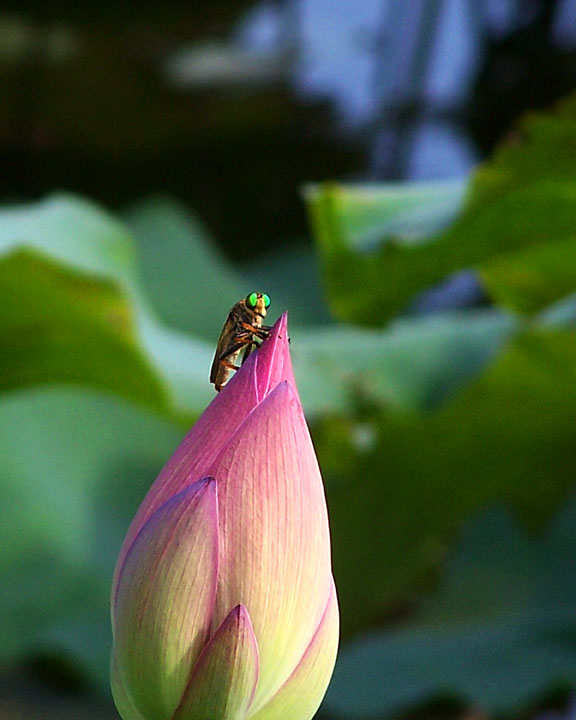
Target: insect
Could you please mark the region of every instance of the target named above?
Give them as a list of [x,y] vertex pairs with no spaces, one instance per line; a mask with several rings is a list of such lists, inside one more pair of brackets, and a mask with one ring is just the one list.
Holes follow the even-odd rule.
[[261,323],[266,314],[271,301],[267,294],[253,292],[238,302],[231,308],[220,335],[210,373],[210,382],[214,384],[216,391],[220,391],[227,382],[232,372],[240,368],[235,364],[242,353],[242,364],[256,347],[257,348],[260,341],[267,338],[271,328]]

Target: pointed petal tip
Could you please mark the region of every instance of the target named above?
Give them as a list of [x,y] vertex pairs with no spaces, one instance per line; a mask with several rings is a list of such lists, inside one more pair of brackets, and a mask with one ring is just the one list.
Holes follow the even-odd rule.
[[286,351],[288,348],[289,338],[287,324],[287,314],[285,311],[278,319],[271,328],[268,336],[259,349],[259,354],[262,355],[263,351],[271,346],[274,346],[274,353],[278,353],[279,347]]
[[271,401],[273,396],[277,402],[290,402],[290,401],[298,398],[297,393],[295,389],[288,380],[281,380],[270,390],[266,399],[267,401]]
[[248,610],[246,606],[241,603],[233,607],[217,629],[212,639],[213,642],[219,635],[229,632],[239,632],[237,631],[247,632],[255,639],[252,621]]
[[[289,340],[287,320],[288,316],[286,310],[278,319],[271,328],[269,337],[266,341],[266,344],[274,344],[279,347],[281,347],[283,352],[287,353],[289,348]],[[275,352],[279,352],[277,348]]]
[[247,620],[251,624],[250,617],[246,606],[242,604],[239,604],[233,608],[229,615],[231,621],[235,620],[243,622]]
[[288,341],[287,326],[288,316],[288,312],[284,311],[273,326],[271,333],[276,333],[280,340]]
[[212,476],[205,476],[192,485],[191,487],[197,487],[196,493],[211,491],[209,492],[216,492],[216,479]]
[[206,476],[185,487],[153,510],[141,523],[139,527],[132,528],[126,538],[117,562],[112,587],[112,611],[114,612],[120,583],[123,575],[126,562],[143,532],[148,528],[157,526],[165,522],[164,516],[171,513],[171,508],[181,507],[183,513],[185,508],[190,508],[195,505],[205,507],[204,511],[217,523],[217,483],[214,477]]
[[240,603],[231,610],[205,647],[190,677],[188,685],[179,705],[172,716],[172,720],[189,720],[189,718],[246,718],[256,690],[259,674],[259,660],[258,645],[247,608]]
[[287,315],[285,311],[271,328],[269,337],[265,340],[255,355],[254,368],[258,400],[260,401],[282,381],[287,381],[295,387],[295,383],[289,349],[289,340],[287,322]]

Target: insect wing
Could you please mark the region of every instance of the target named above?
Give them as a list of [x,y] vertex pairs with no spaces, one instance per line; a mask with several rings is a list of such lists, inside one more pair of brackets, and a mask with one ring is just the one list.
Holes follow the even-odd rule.
[[247,359],[252,351],[256,347],[256,343],[252,341],[252,343],[247,344],[242,358],[242,365]]
[[214,384],[217,388],[221,387],[226,381],[230,373],[229,369],[221,363],[220,358],[235,341],[235,324],[232,312],[231,311],[223,327],[217,345],[210,373],[210,382]]

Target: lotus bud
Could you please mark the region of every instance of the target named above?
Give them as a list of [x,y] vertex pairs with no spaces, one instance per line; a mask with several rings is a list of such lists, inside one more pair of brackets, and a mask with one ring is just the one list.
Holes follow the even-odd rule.
[[331,570],[330,541],[326,504],[320,472],[295,385],[289,353],[285,315],[275,325],[268,338],[218,394],[171,457],[146,496],[128,532],[118,559],[112,594],[113,651],[112,656],[112,686],[116,704],[123,720],[310,720],[318,709],[332,673],[338,642],[338,608]]

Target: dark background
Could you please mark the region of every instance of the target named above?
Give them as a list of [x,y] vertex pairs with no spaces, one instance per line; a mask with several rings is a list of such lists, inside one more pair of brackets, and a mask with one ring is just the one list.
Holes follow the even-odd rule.
[[306,235],[306,226],[298,189],[303,182],[332,178],[362,180],[451,177],[465,173],[511,131],[515,120],[526,110],[549,106],[576,86],[575,13],[573,0],[422,0],[398,4],[376,0],[279,0],[267,2],[190,2],[137,3],[20,2],[2,3],[0,58],[0,196],[8,200],[33,198],[57,187],[83,193],[115,208],[153,192],[171,194],[193,207],[234,258],[242,257],[253,248]]

